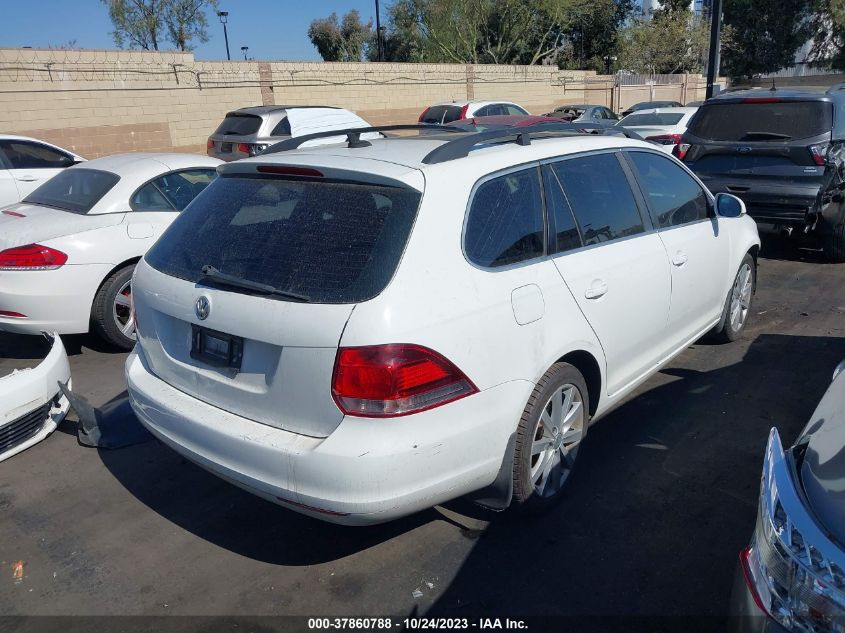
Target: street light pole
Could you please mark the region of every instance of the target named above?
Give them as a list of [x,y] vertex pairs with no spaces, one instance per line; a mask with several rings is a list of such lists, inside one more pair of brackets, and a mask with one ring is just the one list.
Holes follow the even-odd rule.
[[241,47],[240,47],[242,51],[244,56],[244,60],[247,61],[247,52],[249,48],[248,46],[243,46]]
[[380,22],[380,17],[379,0],[375,0],[375,8],[376,12],[375,16],[376,20],[377,42],[377,58],[379,62],[384,62],[384,51],[383,34]]
[[714,89],[718,77],[720,61],[720,31],[722,11],[722,0],[712,0],[711,9],[710,42],[709,46],[706,91],[706,99],[711,98],[714,94]]
[[217,14],[224,28],[224,35],[226,47],[227,60],[231,61],[227,31],[228,11],[218,11]]

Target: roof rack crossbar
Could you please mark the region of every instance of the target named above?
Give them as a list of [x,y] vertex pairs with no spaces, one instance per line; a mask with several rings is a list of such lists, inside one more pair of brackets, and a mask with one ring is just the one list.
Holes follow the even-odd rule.
[[617,126],[606,126],[590,123],[540,123],[530,126],[519,128],[499,129],[467,134],[459,138],[447,141],[427,154],[421,161],[425,164],[436,164],[449,161],[468,156],[475,146],[483,143],[506,142],[515,142],[521,145],[530,145],[532,138],[537,138],[563,136],[575,134],[595,133],[621,135],[631,139],[642,140],[641,136],[623,127]]
[[366,133],[408,130],[432,130],[440,132],[453,132],[466,133],[466,131],[458,128],[432,124],[403,124],[399,125],[393,125],[366,127],[336,130],[331,130],[294,137],[274,144],[262,151],[262,155],[293,150],[298,148],[303,144],[311,140],[341,136],[347,136],[348,146],[352,148],[370,146],[369,142],[360,139],[360,135]]

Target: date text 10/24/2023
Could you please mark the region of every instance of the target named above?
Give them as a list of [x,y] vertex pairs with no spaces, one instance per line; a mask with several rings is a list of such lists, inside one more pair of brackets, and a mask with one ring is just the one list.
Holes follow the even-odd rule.
[[308,618],[308,630],[360,630],[369,631],[399,629],[405,631],[434,630],[528,630],[527,623],[522,619],[499,618],[429,618],[423,617],[401,618],[379,617],[337,617],[333,618]]

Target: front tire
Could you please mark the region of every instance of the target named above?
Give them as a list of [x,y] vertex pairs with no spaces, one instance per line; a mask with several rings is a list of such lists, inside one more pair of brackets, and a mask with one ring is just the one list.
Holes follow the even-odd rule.
[[102,284],[95,298],[92,310],[92,321],[97,334],[106,341],[122,349],[131,350],[135,344],[135,332],[134,321],[130,310],[131,290],[131,279],[136,265],[132,264],[119,269],[110,275]]
[[561,362],[554,364],[538,383],[529,399],[519,423],[516,436],[513,469],[513,506],[529,511],[544,511],[559,501],[572,471],[579,447],[586,434],[589,417],[589,396],[584,378],[576,368],[568,363]]
[[739,338],[746,326],[753,296],[756,288],[756,263],[750,253],[746,253],[742,261],[726,298],[720,327],[713,332],[715,338],[723,342],[731,342]]

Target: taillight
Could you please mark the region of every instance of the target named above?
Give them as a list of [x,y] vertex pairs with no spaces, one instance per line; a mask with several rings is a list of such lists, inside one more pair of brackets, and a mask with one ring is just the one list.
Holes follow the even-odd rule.
[[692,145],[685,143],[680,143],[676,144],[673,150],[673,155],[677,157],[679,160],[683,161],[689,150]]
[[10,210],[5,210],[1,213],[14,217],[18,217],[22,218],[26,217],[25,214],[16,211]]
[[14,311],[10,311],[0,310],[0,317],[13,318],[28,318],[24,314]]
[[209,138],[207,141],[207,150],[213,150],[215,146],[215,143],[213,139]]
[[681,139],[681,134],[668,134],[666,135],[661,135],[649,136],[644,139],[647,141],[651,141],[661,145],[675,145],[680,143]]
[[12,248],[0,252],[0,270],[54,270],[65,264],[68,258],[65,253],[48,247],[36,244],[31,244]]
[[477,388],[461,370],[443,356],[432,350],[421,346],[408,344],[389,344],[373,346],[341,348],[337,352],[332,382],[332,395],[339,408],[347,415],[367,417],[395,417],[419,412],[445,404],[478,392]]
[[237,151],[239,152],[248,154],[250,157],[258,155],[258,154],[269,146],[266,144],[261,144],[239,143],[237,146]]
[[419,117],[418,122],[418,123],[422,123],[424,119],[430,108],[426,108],[421,114]]
[[826,164],[827,160],[829,147],[828,143],[820,143],[818,144],[810,145],[808,148],[816,165],[823,166]]
[[465,119],[468,111],[468,108],[469,104],[466,104],[461,108],[458,119],[460,120]]

